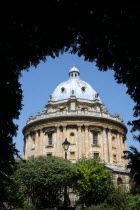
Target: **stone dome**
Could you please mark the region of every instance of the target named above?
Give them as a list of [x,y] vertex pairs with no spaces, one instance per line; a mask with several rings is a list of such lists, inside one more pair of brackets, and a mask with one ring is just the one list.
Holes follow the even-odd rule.
[[54,101],[58,101],[71,98],[69,97],[71,96],[75,96],[77,99],[92,100],[90,101],[97,100],[100,102],[101,102],[99,97],[97,93],[95,91],[88,83],[84,81],[79,79],[80,74],[79,70],[74,66],[70,69],[69,74],[69,79],[66,81],[65,81],[58,85],[51,96],[51,100]]

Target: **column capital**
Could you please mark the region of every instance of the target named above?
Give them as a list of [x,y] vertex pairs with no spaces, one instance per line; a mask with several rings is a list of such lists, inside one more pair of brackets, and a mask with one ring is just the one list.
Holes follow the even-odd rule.
[[118,131],[117,130],[112,128],[111,131],[112,133],[117,134]]
[[61,125],[65,130],[67,126],[67,125],[66,123],[65,125]]
[[112,133],[112,131],[109,127],[108,129],[108,132],[111,133]]
[[35,134],[37,132],[33,130],[34,131],[30,131],[29,134],[31,136]]
[[107,131],[108,128],[103,126],[102,125],[102,129],[101,127],[102,131]]
[[108,128],[107,126],[106,131],[108,133],[112,133],[111,128]]
[[87,130],[89,126],[88,124],[87,124],[84,125]]
[[40,133],[41,131],[41,129],[39,129],[35,131],[36,135]]
[[77,124],[77,127],[80,128],[83,126],[81,124]]
[[40,133],[44,133],[44,128],[42,128],[41,130],[40,128]]
[[45,127],[41,129],[41,133],[42,131],[44,134],[45,130]]
[[38,134],[38,130],[35,131],[35,135],[37,138]]
[[117,135],[123,135],[123,133],[122,133],[118,130],[116,131]]
[[55,125],[55,128],[59,129],[60,127],[60,125]]
[[87,124],[83,125],[85,126],[85,154],[86,158],[89,152],[88,138],[88,129],[89,125]]

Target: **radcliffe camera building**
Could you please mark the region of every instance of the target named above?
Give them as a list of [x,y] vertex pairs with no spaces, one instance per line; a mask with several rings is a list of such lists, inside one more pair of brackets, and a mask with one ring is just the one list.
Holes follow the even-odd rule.
[[66,156],[62,146],[62,144],[66,138],[70,143],[69,149],[66,157],[73,162],[75,162],[84,155],[87,157],[98,157],[105,162],[107,168],[113,173],[114,181],[117,184],[121,184],[127,191],[129,188],[129,177],[126,168],[127,161],[122,158],[124,149],[126,151],[126,137],[127,129],[120,117],[116,113],[114,116],[110,115],[107,109],[101,101],[99,95],[89,84],[82,80],[80,80],[80,72],[74,65],[68,73],[69,76],[68,80],[58,85],[54,91],[50,96],[48,103],[43,110],[36,115],[36,117],[30,116],[23,130],[24,138],[24,158],[26,159],[31,156],[35,157],[42,155],[64,157]]

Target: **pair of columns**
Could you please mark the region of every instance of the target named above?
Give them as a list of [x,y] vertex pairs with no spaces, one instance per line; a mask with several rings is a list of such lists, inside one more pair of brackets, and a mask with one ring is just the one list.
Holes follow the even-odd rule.
[[123,154],[124,156],[123,151],[126,150],[126,143],[125,141],[123,145],[123,137],[121,133],[117,132],[116,137],[117,135],[116,142],[116,153],[114,154],[113,151],[112,139],[111,130],[109,129],[103,128],[103,135],[102,133],[103,141],[103,157],[105,162],[108,162],[113,163],[113,154],[114,156],[115,154],[117,158],[116,160],[118,164],[125,164],[126,160],[122,158]]
[[[112,136],[111,130],[103,127],[102,132],[102,138],[100,138],[100,142],[101,148],[100,146],[101,158],[106,162],[108,162],[113,163],[113,159]],[[77,125],[78,130],[77,137],[77,142],[76,159],[78,159],[82,157],[82,156],[84,152],[84,155],[88,156],[90,148],[89,147],[89,136],[88,125],[85,125],[84,142],[83,141],[84,146],[84,150],[83,152],[82,137],[82,132],[81,127],[82,125],[78,124],[80,125]],[[60,127],[59,124],[56,128],[55,141],[53,150],[54,155],[61,157],[65,156],[64,155],[64,152],[62,146],[63,141],[67,138],[67,133],[66,126],[68,125],[62,125],[63,129],[63,135],[62,133],[60,137]],[[125,164],[125,160],[121,158],[123,155],[123,150],[126,150],[126,146],[123,142],[123,137],[121,133],[117,132],[116,144],[116,151],[117,163],[120,164]],[[41,130],[35,132],[35,142],[34,149],[35,147],[35,153],[38,155],[43,155],[43,147],[46,143],[45,142],[43,130]],[[24,145],[25,149],[25,158],[28,154],[29,157],[34,152],[28,151],[32,149],[34,143],[32,138],[31,135],[28,135],[28,139],[26,136]]]
[[[66,125],[61,126],[63,127],[63,136],[61,140],[60,135],[60,126],[56,126],[56,156],[63,156],[63,151],[61,151],[60,147],[61,149],[62,145],[63,141],[67,138],[67,134]],[[82,157],[82,138],[81,125],[77,125],[78,129],[77,142],[77,152],[76,156],[77,155],[76,159],[78,159]],[[84,144],[85,150],[85,155],[89,154],[88,153],[88,126],[85,126],[85,146]]]

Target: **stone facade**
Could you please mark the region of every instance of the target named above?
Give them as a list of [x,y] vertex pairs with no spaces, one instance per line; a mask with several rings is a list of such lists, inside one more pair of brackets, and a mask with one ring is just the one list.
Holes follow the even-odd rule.
[[[31,156],[35,157],[41,155],[64,157],[65,156],[62,144],[66,138],[70,143],[69,149],[66,157],[73,162],[75,162],[84,155],[87,157],[99,157],[105,162],[106,166],[114,175],[114,180],[115,184],[122,185],[125,189],[129,190],[129,181],[128,170],[126,170],[127,161],[122,158],[124,149],[126,151],[126,137],[127,129],[123,122],[116,113],[113,117],[101,102],[98,94],[92,89],[90,85],[79,79],[80,74],[77,68],[73,67],[69,73],[69,80],[61,84],[57,87],[52,95],[50,95],[50,99],[48,103],[42,111],[42,113],[39,112],[36,117],[30,116],[25,127],[23,128],[24,140],[24,157],[25,159]],[[77,85],[79,89],[77,92]]]

